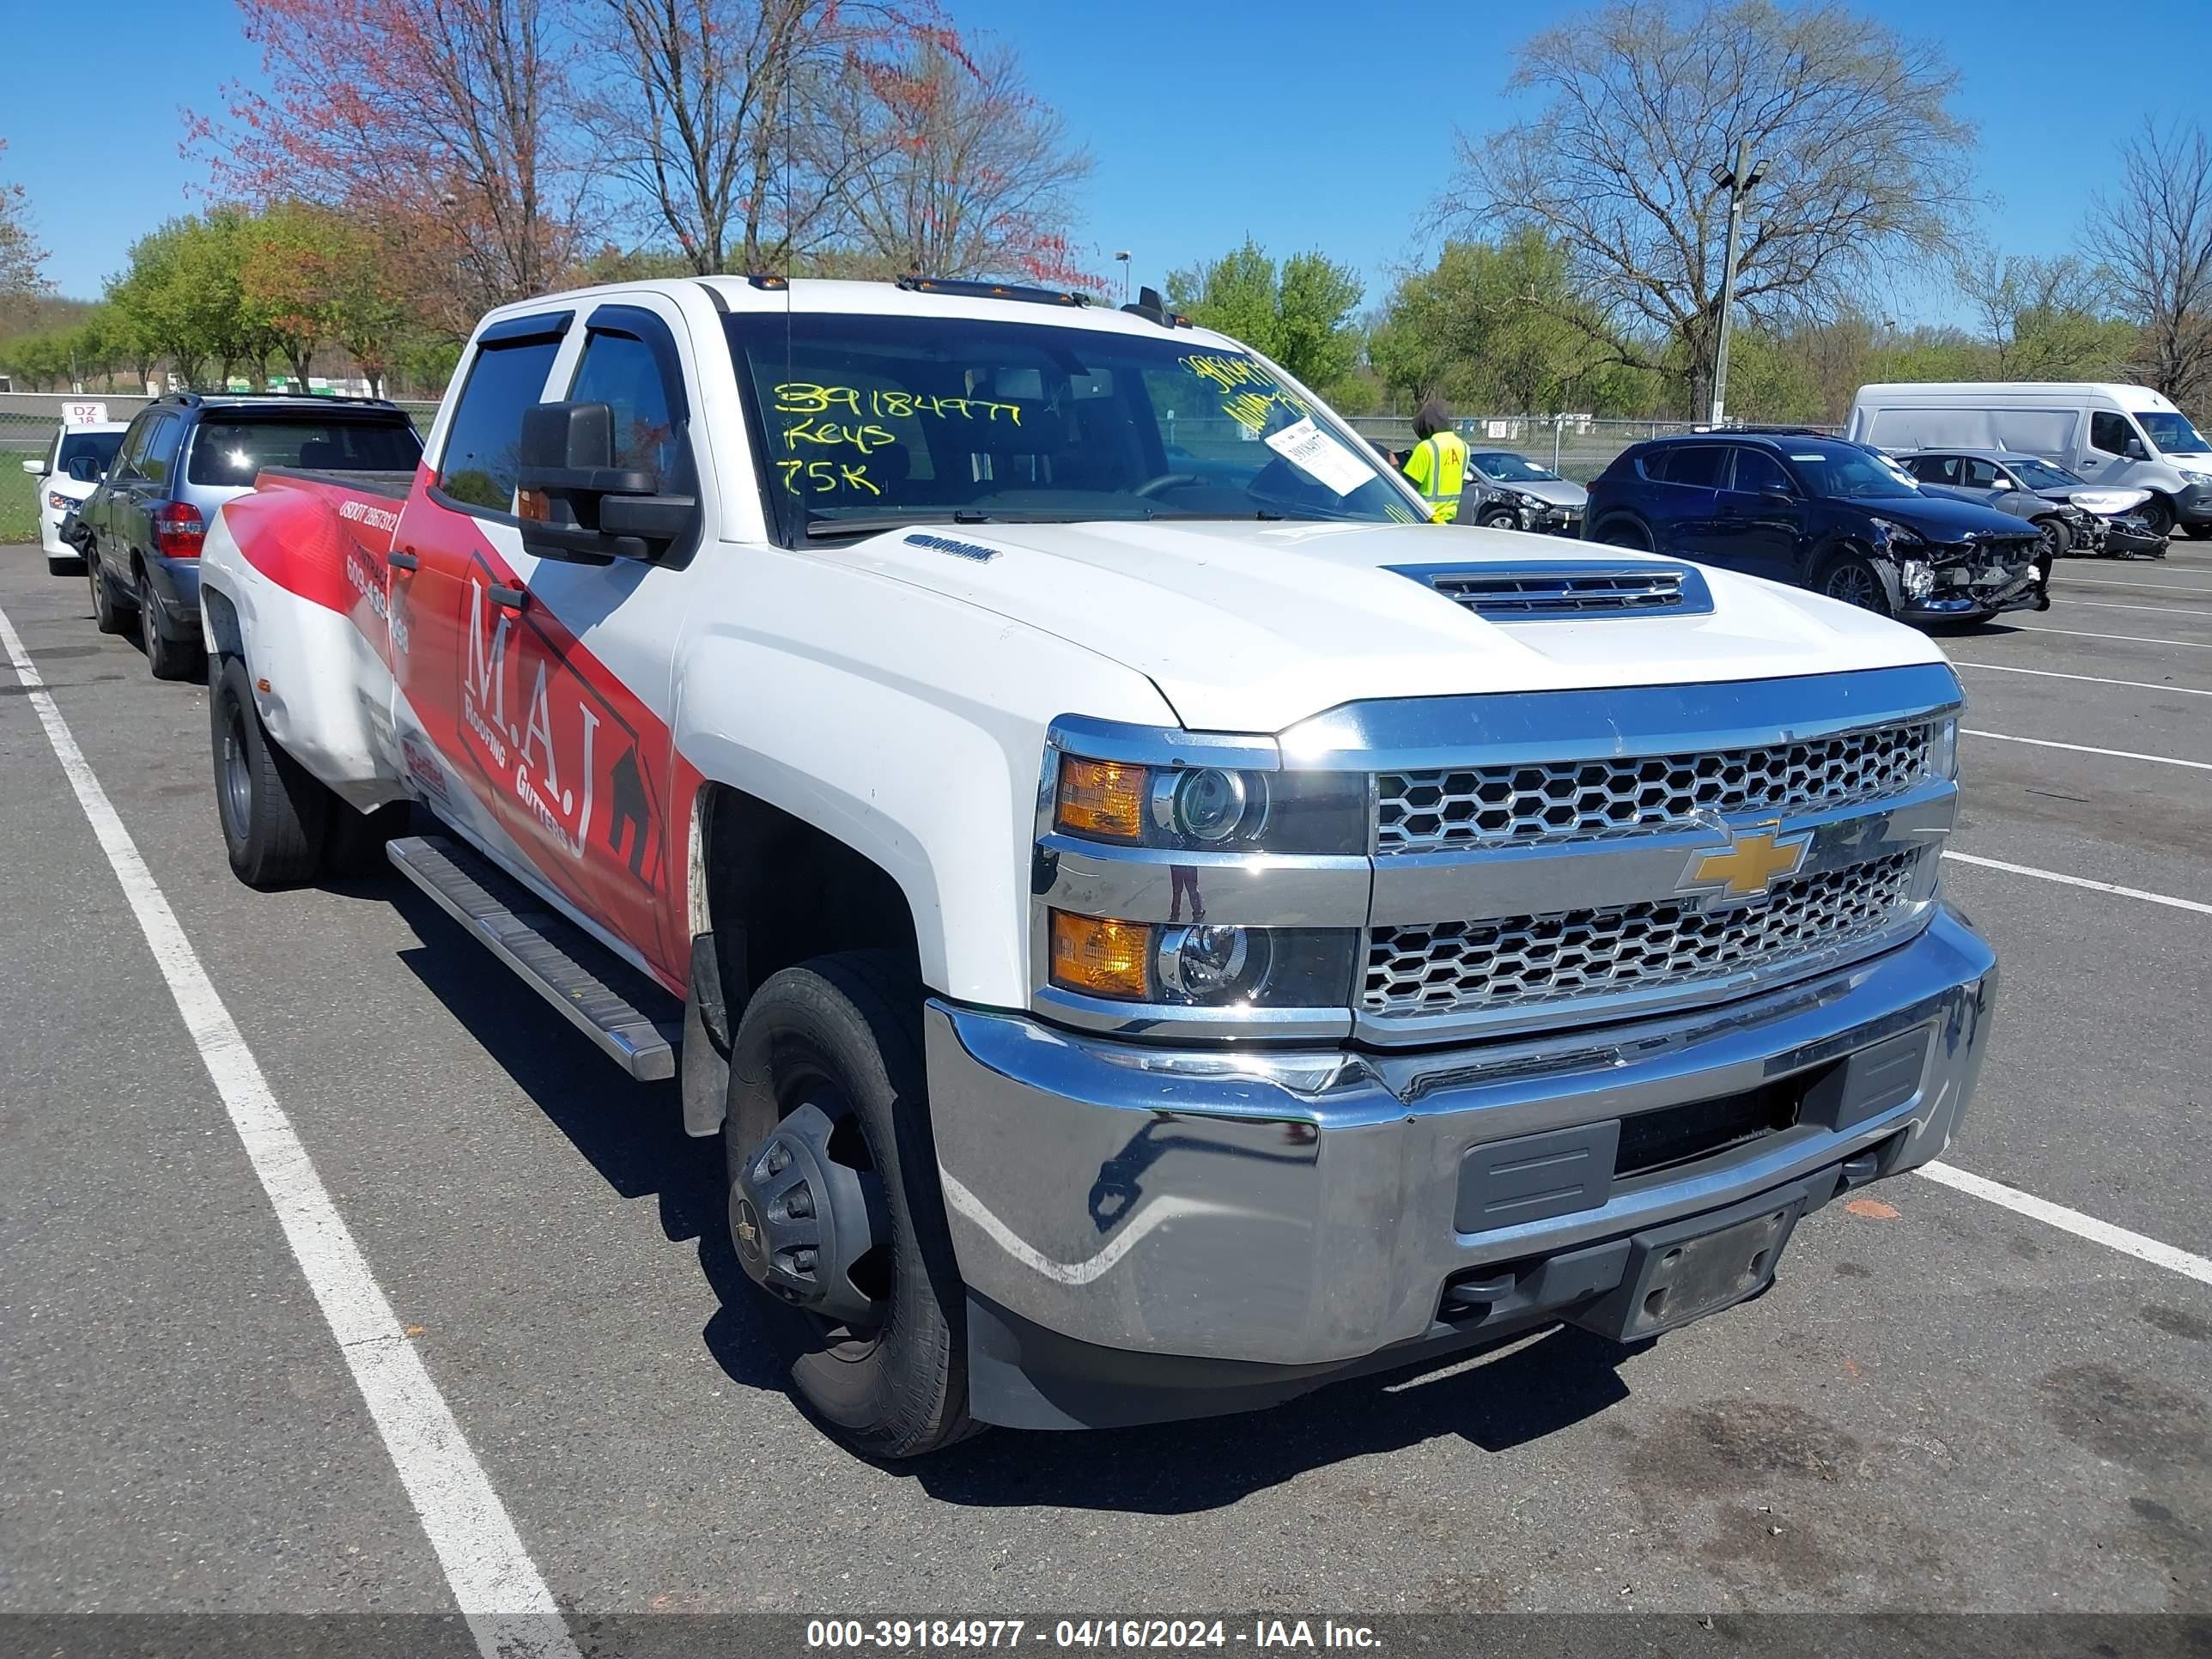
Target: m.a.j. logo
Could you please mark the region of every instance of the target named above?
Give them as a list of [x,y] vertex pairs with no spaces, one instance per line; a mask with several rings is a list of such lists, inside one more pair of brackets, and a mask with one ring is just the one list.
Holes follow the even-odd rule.
[[502,599],[480,571],[470,571],[458,702],[463,743],[483,769],[503,813],[523,815],[570,860],[585,861],[596,833],[604,843],[603,858],[625,866],[632,878],[652,887],[659,874],[658,820],[633,729],[605,697],[573,668],[565,650],[529,612]]

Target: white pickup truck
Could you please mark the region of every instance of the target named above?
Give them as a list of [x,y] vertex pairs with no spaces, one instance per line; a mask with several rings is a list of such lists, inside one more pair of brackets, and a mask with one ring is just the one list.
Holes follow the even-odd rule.
[[638,1079],[678,1076],[685,1127],[726,1147],[731,1237],[805,1405],[838,1435],[878,1456],[923,1454],[981,1425],[1117,1425],[1259,1407],[1358,1371],[1433,1362],[1548,1321],[1637,1341],[1764,1291],[1796,1222],[1843,1192],[1932,1159],[1951,1142],[1979,1068],[1996,980],[1993,953],[1942,901],[1939,860],[1955,811],[1956,678],[1921,634],[1807,593],[1668,559],[1423,521],[1420,499],[1309,392],[1267,360],[1146,300],[1115,312],[1040,289],[710,278],[590,289],[500,309],[474,335],[416,476],[272,472],[222,511],[203,553],[216,790],[233,865],[249,884],[283,884],[379,849]]

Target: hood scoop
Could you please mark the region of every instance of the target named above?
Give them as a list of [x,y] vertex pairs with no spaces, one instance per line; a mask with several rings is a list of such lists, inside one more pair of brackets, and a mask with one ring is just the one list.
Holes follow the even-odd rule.
[[1569,558],[1516,562],[1487,562],[1475,567],[1396,566],[1389,568],[1490,621],[1504,622],[1613,616],[1711,614],[1715,607],[1702,574],[1691,565]]

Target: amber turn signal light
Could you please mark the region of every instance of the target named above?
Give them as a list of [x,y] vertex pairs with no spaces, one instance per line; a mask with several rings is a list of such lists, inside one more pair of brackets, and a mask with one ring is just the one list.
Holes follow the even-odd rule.
[[1128,1000],[1144,1000],[1148,994],[1147,963],[1151,951],[1152,929],[1147,924],[1091,918],[1055,910],[1050,912],[1051,981],[1056,987],[1091,995]]
[[1063,756],[1060,768],[1055,817],[1055,828],[1103,838],[1134,841],[1141,836],[1150,776],[1146,767]]

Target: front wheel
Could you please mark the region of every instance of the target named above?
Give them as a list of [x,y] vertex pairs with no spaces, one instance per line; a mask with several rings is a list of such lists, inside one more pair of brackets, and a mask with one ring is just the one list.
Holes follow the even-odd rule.
[[1824,567],[1814,585],[1815,590],[1826,597],[1887,617],[1894,616],[1896,608],[1879,571],[1864,556],[1851,552],[1836,556]]
[[929,1123],[920,1028],[922,991],[910,971],[878,952],[829,955],[775,974],[750,999],[732,1043],[725,1137],[730,1238],[741,1266],[764,1293],[766,1321],[801,1401],[839,1437],[865,1455],[891,1460],[922,1455],[966,1437],[975,1428],[968,1414],[963,1296],[944,1212]]
[[1478,522],[1481,527],[1516,531],[1521,527],[1517,515],[1507,508],[1494,507],[1485,511],[1479,516]]
[[270,739],[254,706],[249,676],[242,659],[226,659],[210,696],[211,741],[218,811],[231,868],[244,883],[258,890],[282,886],[311,878],[319,868],[331,796],[327,789]]
[[2176,516],[2171,504],[2162,496],[2153,494],[2148,500],[2133,510],[2133,515],[2140,519],[2153,535],[2160,537],[2170,536],[2175,528]]

